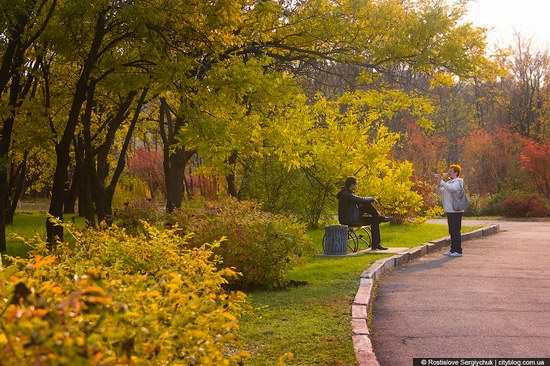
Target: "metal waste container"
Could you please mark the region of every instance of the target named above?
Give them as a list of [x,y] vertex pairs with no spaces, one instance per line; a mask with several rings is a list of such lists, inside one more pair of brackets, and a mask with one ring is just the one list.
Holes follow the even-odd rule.
[[348,227],[345,225],[331,225],[329,226],[325,226],[325,233],[323,237],[323,244],[324,254],[329,255],[344,255],[347,253]]

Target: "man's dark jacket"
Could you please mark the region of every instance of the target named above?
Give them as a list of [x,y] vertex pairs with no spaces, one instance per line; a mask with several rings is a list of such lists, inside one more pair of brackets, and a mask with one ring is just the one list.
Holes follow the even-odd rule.
[[365,203],[372,202],[374,199],[371,197],[366,198],[357,196],[353,194],[352,190],[344,186],[343,186],[336,196],[338,199],[338,216],[340,224],[345,225],[349,225],[355,222],[360,221],[360,213],[359,206]]

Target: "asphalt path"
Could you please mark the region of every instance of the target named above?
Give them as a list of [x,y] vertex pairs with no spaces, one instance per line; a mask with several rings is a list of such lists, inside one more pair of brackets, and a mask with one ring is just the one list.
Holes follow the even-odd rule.
[[[405,366],[413,364],[413,358],[550,358],[550,222],[523,222],[499,221],[501,233],[463,243],[463,257],[451,258],[442,255],[443,251],[429,254],[396,269],[381,279],[374,302],[371,331],[374,350],[381,366]],[[493,222],[465,221],[465,224],[480,225]]]

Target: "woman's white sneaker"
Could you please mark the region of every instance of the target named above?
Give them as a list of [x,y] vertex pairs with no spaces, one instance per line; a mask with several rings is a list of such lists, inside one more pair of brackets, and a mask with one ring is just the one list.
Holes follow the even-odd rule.
[[455,252],[451,252],[451,253],[447,255],[450,257],[461,257],[462,255],[461,253]]

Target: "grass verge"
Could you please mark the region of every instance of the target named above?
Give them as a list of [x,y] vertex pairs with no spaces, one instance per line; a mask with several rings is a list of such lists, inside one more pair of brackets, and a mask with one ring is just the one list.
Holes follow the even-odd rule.
[[[249,292],[251,303],[256,308],[255,312],[242,320],[240,334],[246,348],[252,355],[246,365],[276,365],[279,359],[286,359],[286,365],[319,365],[344,366],[357,365],[351,340],[350,307],[358,287],[360,274],[377,260],[392,255],[379,253],[353,257],[335,258],[317,257],[309,259],[305,264],[296,268],[290,273],[291,285],[284,289],[273,291],[255,291]],[[383,224],[381,228],[383,245],[390,247],[414,247],[431,240],[449,235],[446,225],[430,224],[414,225],[410,224],[396,225]],[[322,230],[316,230],[309,232],[322,253]],[[463,233],[477,228],[463,226]]]

